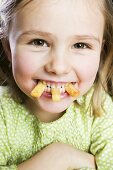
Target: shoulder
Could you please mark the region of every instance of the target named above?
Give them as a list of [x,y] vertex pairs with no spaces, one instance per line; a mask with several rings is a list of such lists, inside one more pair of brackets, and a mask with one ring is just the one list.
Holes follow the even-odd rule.
[[[15,103],[16,104],[12,96],[10,88],[7,86],[0,86],[0,110],[8,107],[11,106],[12,103]],[[12,106],[14,106],[13,104]]]
[[31,113],[25,105],[26,104],[22,103],[19,97],[18,98],[14,98],[12,94],[12,89],[11,91],[10,87],[6,86],[0,86],[0,118],[4,120],[2,121],[6,121],[9,122],[8,120],[10,119],[12,121],[18,120],[19,122],[19,120],[24,122],[25,119],[29,119],[30,120],[34,119],[35,116],[32,114]]
[[3,97],[5,93],[8,93],[9,89],[9,87],[7,86],[0,86],[0,98]]
[[4,111],[4,107],[7,107],[9,103],[9,100],[13,100],[11,97],[11,95],[10,90],[8,86],[0,86],[0,115],[3,109]]
[[[23,159],[22,154],[23,149],[27,152],[28,149],[31,149],[33,139],[35,130],[34,125],[34,121],[36,121],[36,120],[28,111],[23,104],[21,104],[13,99],[11,92],[9,87],[1,87],[0,85],[0,159],[0,164],[7,164],[7,162],[14,161],[15,159],[16,163],[18,161],[17,158],[19,158],[19,160]],[[29,146],[28,147],[28,142],[31,145]],[[2,158],[3,160],[5,162],[2,162]]]
[[[103,90],[102,91],[101,97],[102,95],[101,101],[102,115],[110,114],[113,115],[113,100],[111,96]],[[84,108],[87,108],[85,109],[89,108],[91,109],[93,105],[93,102],[94,98],[93,100],[95,90],[95,86],[92,86],[92,87],[85,95],[81,97],[82,101],[81,99],[82,103],[81,104],[83,105],[80,105]]]
[[27,112],[25,107],[24,104],[22,104],[17,100],[14,99],[12,95],[12,91],[11,91],[10,87],[6,86],[0,86],[0,116],[5,117],[5,119],[8,118],[17,116],[17,118],[19,113],[19,115],[23,115],[25,114],[26,116],[26,112]]
[[18,108],[18,105],[14,100],[11,94],[10,88],[7,86],[0,86],[0,116],[1,120],[4,119],[2,120],[6,120],[8,116],[14,115],[13,114],[15,111],[16,113],[16,109]]
[[104,91],[103,90],[102,106],[102,115],[98,117],[95,117],[92,125],[92,136],[94,137],[98,136],[98,134],[103,138],[104,136],[104,140],[106,137],[106,141],[109,137],[113,139],[113,135],[111,135],[113,131],[113,101],[111,97]]
[[26,108],[24,104],[17,101],[13,99],[11,91],[9,87],[0,87],[0,126],[1,128],[4,123],[4,128],[8,128],[7,130],[9,133],[10,134],[14,132],[14,129],[16,129],[18,125],[19,128],[24,127],[28,128],[27,127],[29,123],[30,128],[32,126],[32,122],[35,120],[35,116],[31,114],[29,110]]

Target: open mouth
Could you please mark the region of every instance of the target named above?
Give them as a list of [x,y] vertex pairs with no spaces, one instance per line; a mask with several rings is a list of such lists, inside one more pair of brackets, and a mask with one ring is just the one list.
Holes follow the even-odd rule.
[[[59,89],[60,93],[65,93],[66,91],[65,87],[67,83],[62,83],[64,82],[60,83],[62,82],[58,83],[48,82],[43,81],[43,82],[46,86],[44,91],[50,93],[51,93],[52,89]],[[72,83],[74,85],[77,83]]]
[[73,97],[75,97],[79,95],[79,90],[77,90],[75,86],[76,86],[76,82],[66,83],[68,82],[58,82],[42,81],[38,81],[38,83],[34,89],[32,90],[31,95],[33,97],[38,98],[42,96],[44,94],[49,97],[51,97],[53,101],[60,101],[62,97],[63,96],[65,96],[62,94],[67,94]]

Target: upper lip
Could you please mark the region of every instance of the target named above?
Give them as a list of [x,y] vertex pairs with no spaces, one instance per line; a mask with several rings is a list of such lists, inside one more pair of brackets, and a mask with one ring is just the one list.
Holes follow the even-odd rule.
[[41,79],[37,79],[37,81],[42,81],[43,83],[43,81],[47,83],[54,84],[61,84],[72,83],[76,83],[76,81],[61,81],[51,80]]

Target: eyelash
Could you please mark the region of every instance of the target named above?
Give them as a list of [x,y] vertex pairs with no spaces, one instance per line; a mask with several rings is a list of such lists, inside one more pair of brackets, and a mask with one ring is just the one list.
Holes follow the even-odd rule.
[[[49,47],[49,46],[48,42],[42,39],[35,39],[31,40],[28,44],[38,47]],[[46,44],[46,45],[45,46],[45,44]]]
[[73,48],[80,49],[87,49],[87,48],[91,49],[91,46],[89,44],[81,42],[75,44],[74,43]]
[[[28,44],[38,47],[50,47],[49,43],[46,41],[42,39],[35,39],[31,40]],[[86,43],[80,42],[75,44],[71,47],[77,49],[88,49],[86,48],[91,49],[91,45],[90,45]],[[45,44],[46,44],[46,45],[45,46]]]

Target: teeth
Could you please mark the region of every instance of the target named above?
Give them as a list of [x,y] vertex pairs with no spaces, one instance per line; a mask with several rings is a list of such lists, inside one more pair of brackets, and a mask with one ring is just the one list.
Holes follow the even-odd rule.
[[60,90],[60,94],[62,91],[61,86],[60,87],[59,85],[55,87]]
[[49,83],[45,85],[48,87],[52,87],[51,86]]
[[51,92],[51,89],[56,88],[58,88],[60,91],[60,93],[64,93],[65,92],[65,88],[64,85],[60,85],[52,84],[44,82],[42,83],[46,84],[46,87],[44,91],[49,92]]
[[66,92],[65,91],[65,88],[63,86],[62,88],[62,93]]
[[51,88],[55,88],[56,87],[54,83],[52,86],[51,84]]
[[[64,84],[59,84],[51,83],[43,81],[43,84],[47,85],[46,86],[44,91],[50,93],[51,93],[51,90],[55,88],[58,88],[60,91],[60,93],[65,93],[66,89],[65,91],[66,82],[65,84],[63,83]],[[77,87],[76,83],[72,83],[75,88],[77,88],[76,85]]]

